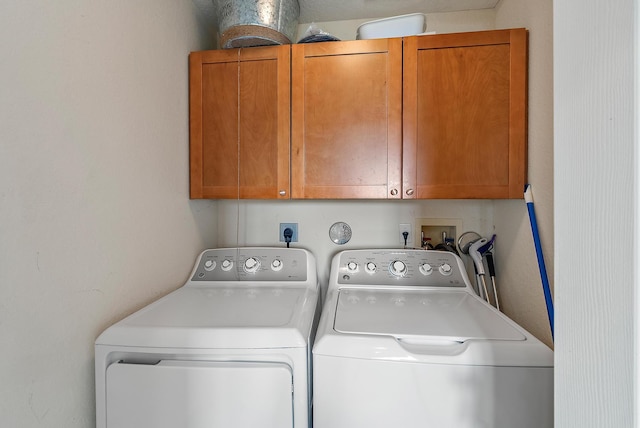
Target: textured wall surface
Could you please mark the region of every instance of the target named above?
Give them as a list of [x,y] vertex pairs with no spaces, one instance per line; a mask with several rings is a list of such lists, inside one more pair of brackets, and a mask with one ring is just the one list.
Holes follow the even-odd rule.
[[634,332],[634,300],[637,296],[638,282],[634,277],[639,261],[633,236],[638,234],[637,91],[637,2],[632,0],[618,2],[615,8],[594,0],[581,1],[569,0],[554,3],[555,191],[556,251],[556,427],[634,427],[634,406],[639,398],[634,395],[634,379],[638,379],[637,331]]
[[[534,195],[536,216],[549,280],[553,291],[554,257],[554,233],[553,200],[554,195],[553,154],[553,61],[552,0],[546,0],[533,3],[525,0],[502,0],[497,8],[496,19],[496,28],[527,28],[529,32],[528,151],[528,178]],[[495,222],[500,250],[496,254],[505,313],[552,347],[551,334],[527,209],[523,200],[495,201]]]
[[84,428],[94,426],[94,340],[105,327],[184,282],[198,251],[215,243],[215,202],[188,201],[188,51],[203,48],[203,41],[191,0],[90,1],[63,0],[55,2],[2,1],[0,5],[0,260],[0,427]]

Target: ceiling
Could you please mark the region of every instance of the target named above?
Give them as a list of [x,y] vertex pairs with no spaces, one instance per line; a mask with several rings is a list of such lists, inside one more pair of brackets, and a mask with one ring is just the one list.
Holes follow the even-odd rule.
[[[300,7],[299,23],[304,23],[338,21],[356,19],[380,18],[419,12],[426,13],[448,12],[468,10],[487,9],[494,8],[500,0],[298,0]],[[207,17],[214,18],[213,0],[192,0]]]

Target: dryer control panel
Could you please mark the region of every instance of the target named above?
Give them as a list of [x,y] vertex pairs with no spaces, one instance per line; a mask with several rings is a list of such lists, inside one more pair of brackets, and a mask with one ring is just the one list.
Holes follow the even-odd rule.
[[466,287],[469,282],[463,262],[458,256],[451,252],[427,250],[347,250],[338,255],[338,261],[337,278],[331,278],[339,284],[422,286],[443,287]]
[[204,251],[199,258],[191,280],[196,281],[269,281],[288,282],[293,281],[302,282],[307,281],[309,269],[316,269],[310,263],[309,256],[305,250],[288,248],[230,248],[228,249],[212,249]]

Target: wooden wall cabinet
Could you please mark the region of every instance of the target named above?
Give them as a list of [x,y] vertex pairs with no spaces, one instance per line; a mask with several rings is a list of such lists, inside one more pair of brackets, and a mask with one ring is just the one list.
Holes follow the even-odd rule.
[[286,45],[260,48],[194,52],[190,54],[190,194],[191,198],[289,199],[290,188],[290,47]]
[[404,196],[424,199],[445,198],[522,198],[526,177],[527,153],[527,30],[515,29],[404,38],[403,118],[403,182]]
[[517,29],[342,42],[331,42],[233,50],[195,52],[190,55],[191,169],[191,198],[290,199],[367,199],[522,198],[527,164],[527,30]]
[[346,42],[336,42],[292,45],[292,198],[378,199],[401,198],[402,139],[402,38]]

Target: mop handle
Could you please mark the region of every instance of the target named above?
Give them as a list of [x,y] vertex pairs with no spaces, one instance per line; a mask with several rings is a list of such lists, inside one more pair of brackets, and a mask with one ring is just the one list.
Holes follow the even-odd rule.
[[531,191],[531,187],[528,183],[525,187],[524,197],[528,210],[531,226],[538,262],[547,309],[551,332],[553,339],[554,333],[554,314],[553,303],[542,249],[538,229],[534,206],[533,196]]

